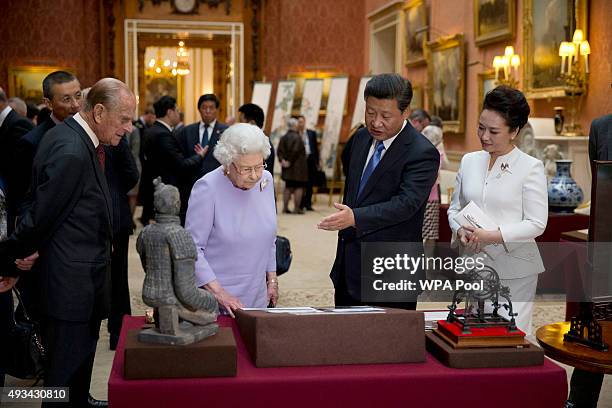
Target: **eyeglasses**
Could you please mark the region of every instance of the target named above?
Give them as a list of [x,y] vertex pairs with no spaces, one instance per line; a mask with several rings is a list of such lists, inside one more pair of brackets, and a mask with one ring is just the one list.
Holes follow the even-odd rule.
[[252,174],[250,173],[260,174],[264,171],[263,170],[267,168],[267,164],[265,163],[256,166],[250,167],[238,167],[233,161],[232,164],[238,173],[243,176],[248,175]]

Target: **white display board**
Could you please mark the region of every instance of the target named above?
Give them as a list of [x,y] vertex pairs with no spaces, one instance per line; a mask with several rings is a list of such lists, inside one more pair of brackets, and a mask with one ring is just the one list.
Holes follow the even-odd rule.
[[333,178],[338,144],[342,123],[342,118],[344,110],[348,86],[348,77],[335,77],[331,79],[330,90],[327,105],[327,110],[322,140],[320,157],[322,166],[328,178]]
[[263,111],[265,116],[264,119],[264,126],[267,119],[267,114],[269,106],[272,90],[272,82],[255,82],[253,86],[253,90],[252,94],[251,103],[258,105]]
[[273,116],[270,138],[275,149],[277,149],[279,140],[287,131],[287,121],[291,116],[292,108],[296,85],[295,80],[284,80],[278,82],[275,102]]
[[304,85],[302,96],[300,112],[305,118],[307,128],[311,129],[315,129],[318,122],[319,114],[323,92],[323,86],[324,82],[323,79],[306,79]]
[[352,129],[360,123],[365,123],[365,105],[364,92],[367,82],[373,77],[369,76],[363,76],[360,80],[358,91],[356,98],[355,106],[350,127]]

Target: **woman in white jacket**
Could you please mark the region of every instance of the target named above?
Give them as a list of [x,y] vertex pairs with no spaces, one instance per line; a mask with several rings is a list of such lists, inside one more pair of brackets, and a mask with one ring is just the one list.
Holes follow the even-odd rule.
[[[545,231],[548,215],[547,184],[542,162],[526,154],[513,145],[520,130],[527,122],[531,110],[522,92],[506,86],[499,86],[486,94],[478,126],[478,134],[483,150],[466,154],[462,159],[451,204],[448,211],[449,222],[453,233],[453,241],[458,242],[469,250],[479,254],[486,245],[496,244],[504,248],[486,262],[498,272],[504,286],[509,286],[518,329],[531,334],[531,321],[538,274],[545,270],[534,239]],[[461,226],[454,218],[471,200],[492,220],[500,227],[496,230],[491,231],[468,225]],[[506,309],[502,308],[499,313],[507,315]]]

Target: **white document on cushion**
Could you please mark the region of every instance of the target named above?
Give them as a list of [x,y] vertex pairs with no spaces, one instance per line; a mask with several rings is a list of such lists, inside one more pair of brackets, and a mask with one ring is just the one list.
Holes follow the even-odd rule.
[[[487,231],[497,231],[499,228],[497,224],[476,204],[472,200],[453,218],[457,223],[464,227],[468,226],[476,228],[481,228]],[[495,244],[490,244],[483,248],[487,255],[494,259],[497,256],[505,252],[503,245]]]

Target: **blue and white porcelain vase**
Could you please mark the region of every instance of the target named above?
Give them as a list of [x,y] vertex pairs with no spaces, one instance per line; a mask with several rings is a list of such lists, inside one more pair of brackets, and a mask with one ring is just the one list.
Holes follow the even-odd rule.
[[574,209],[580,205],[584,198],[584,195],[582,190],[571,176],[570,171],[572,160],[556,160],[556,173],[548,183],[548,196],[549,210],[553,212],[562,212],[571,213]]

